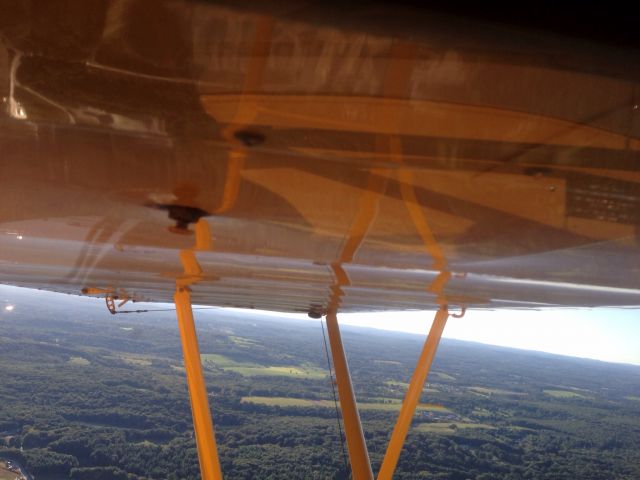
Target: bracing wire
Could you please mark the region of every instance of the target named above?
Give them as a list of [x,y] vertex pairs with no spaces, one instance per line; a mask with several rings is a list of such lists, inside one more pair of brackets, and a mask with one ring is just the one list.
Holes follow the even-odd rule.
[[[112,312],[110,313],[114,314],[118,314],[139,313],[158,312],[171,311],[175,311],[175,308],[169,308],[167,309],[153,309],[131,310],[124,310]],[[213,309],[217,309],[220,307],[193,307],[192,310]]]
[[349,465],[345,445],[344,435],[342,425],[340,413],[336,394],[336,390],[331,365],[330,357],[326,337],[323,318],[320,319],[323,337],[323,343],[326,356],[333,398],[335,407],[336,417],[340,439],[342,453],[345,467],[345,471],[349,472]]

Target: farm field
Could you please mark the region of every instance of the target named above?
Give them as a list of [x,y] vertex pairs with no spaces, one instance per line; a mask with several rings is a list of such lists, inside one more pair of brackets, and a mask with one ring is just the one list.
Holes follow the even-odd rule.
[[564,399],[573,398],[587,398],[587,396],[581,393],[575,391],[563,390],[551,389],[543,390],[545,394],[555,398],[566,398]]
[[[334,400],[325,399],[315,400],[299,398],[247,396],[248,397],[242,397],[241,402],[261,405],[287,407],[312,407],[335,408]],[[399,411],[401,404],[401,399],[381,399],[380,401],[373,402],[365,401],[357,403],[360,410]],[[424,403],[417,406],[417,410],[424,411],[451,412],[445,406]]]
[[327,371],[308,364],[296,365],[264,365],[248,362],[238,362],[219,354],[201,354],[202,361],[205,366],[217,368],[228,371],[237,373],[241,375],[250,377],[257,376],[287,376],[311,379],[320,379],[327,376]]

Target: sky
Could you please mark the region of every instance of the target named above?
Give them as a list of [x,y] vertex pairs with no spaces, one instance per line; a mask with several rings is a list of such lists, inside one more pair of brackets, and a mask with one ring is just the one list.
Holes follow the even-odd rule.
[[[443,337],[522,349],[622,363],[640,364],[640,310],[626,309],[602,309],[555,309],[531,311],[515,310],[488,311],[482,310],[468,310],[463,318],[449,318]],[[338,315],[341,324],[426,335],[433,319],[434,312],[401,312],[348,314]],[[97,309],[105,309],[104,300],[82,298],[5,286],[0,286],[0,316],[11,314],[19,308],[28,308],[27,302],[50,300],[76,302],[95,303]],[[306,315],[260,312],[264,315],[310,320]],[[252,316],[259,312],[251,309]],[[142,308],[139,303],[135,308]]]
[[[493,311],[469,310],[462,319],[449,317],[443,337],[536,351],[622,363],[629,363],[640,365],[640,311],[627,309],[555,309],[535,311],[511,310]],[[355,314],[349,317],[348,323],[356,325],[366,324],[375,328],[390,329],[424,334],[431,323],[432,312],[399,312],[377,316]]]
[[[509,347],[612,362],[640,365],[640,309],[555,309],[534,311],[514,310],[487,311],[481,310],[468,310],[463,318],[449,318],[442,337]],[[426,335],[433,319],[434,312],[403,312],[348,314],[339,316],[340,324],[366,327]],[[291,318],[306,318],[300,315],[286,315]]]

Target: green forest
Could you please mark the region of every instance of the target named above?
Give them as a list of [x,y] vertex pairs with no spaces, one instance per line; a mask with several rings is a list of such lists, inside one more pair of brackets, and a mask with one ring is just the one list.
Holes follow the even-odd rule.
[[[38,304],[34,295],[29,306],[20,301],[12,312],[0,312],[0,458],[20,462],[35,479],[111,480],[199,479],[199,470],[177,326],[172,311],[112,316],[105,314],[103,305],[72,300]],[[448,340],[443,340],[398,466],[396,479],[640,479],[640,368]],[[349,479],[324,346],[320,321],[289,320],[238,311],[202,310],[196,312],[202,356],[225,479]],[[378,470],[423,337],[345,326],[343,335],[374,470]]]

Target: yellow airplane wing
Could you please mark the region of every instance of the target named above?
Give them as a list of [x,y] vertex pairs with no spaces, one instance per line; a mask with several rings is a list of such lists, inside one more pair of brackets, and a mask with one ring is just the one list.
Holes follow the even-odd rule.
[[[211,231],[211,241],[197,249],[203,276],[192,291],[197,303],[298,312],[328,309],[334,289],[340,289],[340,310],[417,309],[438,305],[439,288],[457,305],[498,308],[507,307],[638,305],[638,192],[640,192],[637,79],[624,75],[626,58],[615,50],[494,28],[466,30],[458,23],[424,13],[424,28],[401,36],[399,26],[417,23],[398,13],[385,29],[375,29],[365,21],[346,27],[283,13],[239,11],[229,7],[197,3],[151,9],[145,2],[124,2],[122,7],[88,4],[61,9],[55,1],[7,7],[0,64],[5,111],[2,118],[1,282],[78,294],[84,289],[110,290],[135,299],[168,301],[183,269],[177,252],[194,244],[186,233],[201,217]],[[444,270],[452,275],[440,286],[433,283]]]

